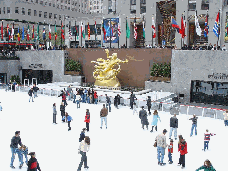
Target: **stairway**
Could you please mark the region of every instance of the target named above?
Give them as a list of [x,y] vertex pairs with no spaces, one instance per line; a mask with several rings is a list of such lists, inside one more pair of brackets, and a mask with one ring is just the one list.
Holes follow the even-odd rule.
[[135,48],[141,48],[145,47],[145,38],[143,36],[143,25],[137,25],[137,39],[135,41]]

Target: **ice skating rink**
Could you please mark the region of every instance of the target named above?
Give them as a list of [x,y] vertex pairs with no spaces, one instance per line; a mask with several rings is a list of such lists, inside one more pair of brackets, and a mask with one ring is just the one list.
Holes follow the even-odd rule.
[[[82,128],[86,127],[84,120],[86,109],[89,109],[91,115],[90,132],[86,132],[86,136],[90,136],[91,144],[90,150],[87,154],[88,160],[89,171],[174,171],[181,170],[181,166],[177,166],[179,158],[178,147],[178,140],[174,140],[173,164],[168,164],[168,149],[166,149],[164,158],[165,166],[158,166],[157,161],[157,149],[153,146],[155,138],[164,129],[168,130],[166,135],[168,145],[169,143],[170,119],[171,115],[167,112],[158,112],[162,122],[158,122],[158,131],[150,134],[151,126],[149,126],[149,130],[142,130],[139,117],[135,114],[126,106],[121,106],[117,110],[112,103],[112,109],[107,118],[108,122],[108,129],[100,129],[100,112],[102,104],[97,105],[81,103],[81,108],[77,109],[76,105],[69,101],[66,110],[73,119],[71,123],[72,130],[68,131],[67,123],[62,123],[60,112],[60,108],[61,98],[46,96],[41,95],[32,102],[29,103],[29,97],[27,93],[17,92],[5,92],[5,90],[0,90],[0,101],[3,109],[0,113],[0,171],[19,170],[26,171],[28,167],[24,164],[22,169],[19,169],[19,163],[17,154],[14,163],[15,169],[10,168],[11,153],[10,146],[11,139],[14,135],[15,131],[21,131],[21,138],[24,145],[28,146],[29,152],[35,152],[42,171],[77,171],[81,156],[78,152],[79,142],[79,136]],[[191,126],[192,122],[188,119],[193,116],[182,115],[178,115],[178,135],[182,134],[187,143],[188,153],[185,157],[187,167],[183,170],[193,171],[202,165],[206,159],[210,160],[217,171],[228,171],[228,127],[224,127],[224,121],[211,118],[207,118],[199,117],[197,125],[198,132],[197,136],[190,137]],[[211,134],[215,132],[216,136],[212,136],[209,144],[209,148],[206,152],[202,151],[204,144],[204,133],[207,128]],[[52,124],[53,119],[52,108],[53,103],[56,103],[57,109],[57,125]],[[151,124],[152,116],[149,115],[148,119]]]

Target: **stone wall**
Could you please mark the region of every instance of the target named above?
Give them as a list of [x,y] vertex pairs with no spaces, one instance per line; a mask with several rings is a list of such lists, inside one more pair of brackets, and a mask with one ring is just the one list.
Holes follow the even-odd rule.
[[6,80],[8,83],[12,75],[19,75],[20,77],[19,69],[20,61],[18,60],[0,60],[0,73],[6,73],[7,75],[7,80]]
[[146,81],[145,84],[145,89],[148,90],[146,89],[151,89],[153,91],[160,91],[162,90],[164,92],[172,92],[173,90],[171,84],[171,83],[162,82],[158,82]]

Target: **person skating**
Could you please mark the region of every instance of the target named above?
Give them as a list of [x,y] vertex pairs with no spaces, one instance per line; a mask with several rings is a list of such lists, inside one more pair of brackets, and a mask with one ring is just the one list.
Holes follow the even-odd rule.
[[168,147],[168,152],[169,164],[172,164],[173,163],[172,159],[173,147],[173,139],[170,139],[170,145]]
[[149,96],[148,95],[147,104],[149,115],[151,115],[151,110],[150,112],[151,106],[151,97]]
[[66,117],[68,124],[68,131],[71,130],[71,126],[70,125],[71,121],[73,121],[72,117],[69,115],[68,114],[66,111]]
[[79,92],[76,94],[76,97],[77,109],[80,108],[80,102],[81,98]]
[[65,107],[63,102],[61,102],[60,108],[62,119],[63,122],[63,118],[65,115]]
[[80,135],[79,141],[80,143],[83,139],[84,141],[85,135],[86,128],[83,128]]
[[139,117],[141,120],[142,127],[144,130],[144,126],[145,124],[148,131],[148,127],[149,123],[147,117],[147,113],[144,109],[144,106],[142,106],[142,109],[139,113]]
[[110,97],[107,96],[107,94],[105,94],[106,100],[106,106],[107,110],[109,105],[109,112],[111,112],[111,102]]
[[16,136],[12,137],[10,146],[12,155],[11,157],[11,161],[10,166],[11,168],[15,168],[13,165],[13,163],[15,158],[16,152],[18,155],[18,159],[19,157],[20,166],[18,167],[22,167],[23,166],[23,162],[21,156],[20,150],[18,150],[18,143],[21,147],[23,144],[21,143],[20,132],[21,131],[17,131],[16,130],[15,135]]
[[[3,109],[1,105],[0,106],[0,111],[2,111],[2,109]],[[1,102],[0,101],[0,103],[1,103]]]
[[119,94],[117,94],[114,99],[114,104],[117,109],[119,109],[118,106],[120,103],[120,98],[121,98]]
[[224,118],[224,122],[225,126],[228,126],[228,110],[226,110],[224,114],[223,112]]
[[96,91],[94,91],[94,101],[96,105],[98,102],[98,96]]
[[91,89],[89,88],[87,92],[87,103],[90,104],[90,99]]
[[166,135],[167,131],[165,128],[162,133],[163,134],[159,134],[156,138],[157,144],[157,151],[158,165],[161,165],[162,166],[166,164],[167,163],[163,163],[164,156],[165,154],[165,149],[168,145],[166,143],[166,138],[165,133]]
[[89,109],[86,109],[86,114],[84,122],[86,122],[86,127],[88,133],[89,130],[90,116],[90,114]]
[[77,171],[81,171],[81,168],[84,162],[84,168],[87,169],[89,168],[87,164],[87,159],[86,152],[88,152],[90,148],[90,139],[87,135],[83,141],[81,141],[78,151],[78,154],[81,154],[81,160],[79,165]]
[[180,166],[181,165],[183,166],[180,168],[184,169],[185,167],[185,154],[189,153],[187,151],[187,142],[183,139],[182,135],[180,136],[179,137],[180,141],[179,141],[178,145],[179,144],[178,152],[180,152],[180,156],[178,165]]
[[204,149],[202,150],[206,151],[204,150],[209,148],[208,147],[210,140],[210,136],[213,136],[217,134],[209,133],[209,131],[210,130],[206,129],[206,133],[204,133]]
[[28,162],[28,170],[26,171],[37,171],[37,170],[41,171],[40,166],[36,158],[35,157],[35,152],[30,152],[29,154],[31,157],[29,161]]
[[15,92],[17,83],[16,83],[15,79],[12,85],[13,92]]
[[176,114],[174,114],[174,116],[170,118],[170,130],[169,139],[171,139],[172,133],[174,130],[174,135],[176,141],[177,139],[177,132],[178,124],[178,120],[176,116]]
[[137,106],[135,102],[133,104],[133,116],[134,114],[134,113],[138,113],[137,108]]
[[211,162],[207,159],[206,161],[205,159],[204,165],[200,167],[197,169],[195,170],[198,171],[202,170],[207,171],[216,171],[214,167],[212,166]]
[[192,120],[192,124],[190,138],[193,134],[193,131],[195,127],[195,135],[197,135],[197,122],[198,116],[197,118],[195,114],[194,113],[193,118],[188,119],[191,120]]
[[107,120],[108,110],[105,106],[105,104],[103,104],[103,107],[100,112],[101,124],[101,128],[100,126],[101,130],[103,125],[103,119],[105,122],[106,128],[107,130]]
[[156,131],[157,131],[157,124],[159,119],[161,123],[161,121],[157,111],[156,109],[153,114],[153,119],[151,124],[152,128],[152,130],[149,132],[153,132],[153,130],[154,126]]
[[29,98],[29,103],[31,98],[33,103],[34,102],[33,99],[33,88],[31,88],[28,92]]
[[57,124],[56,121],[56,117],[57,113],[56,108],[56,103],[54,103],[53,106],[53,123]]
[[134,101],[138,99],[135,97],[135,93],[134,95],[132,90],[131,93],[129,100],[130,98],[130,106],[131,108],[129,109],[133,109],[133,103],[136,102]]
[[70,101],[71,100],[72,92],[72,87],[71,89],[70,84],[67,88],[67,92],[68,100]]
[[21,156],[22,163],[23,161],[23,155],[25,156],[25,160],[27,166],[28,164],[28,157],[27,159],[28,151],[28,147],[27,147],[24,145],[23,145],[19,148]]
[[62,89],[61,93],[62,92],[58,97],[62,96],[60,97],[62,97],[62,101],[64,104],[64,106],[67,106],[68,105],[66,99],[66,94]]
[[37,92],[39,89],[36,85],[35,83],[33,87],[34,94],[34,98],[38,97],[37,94]]

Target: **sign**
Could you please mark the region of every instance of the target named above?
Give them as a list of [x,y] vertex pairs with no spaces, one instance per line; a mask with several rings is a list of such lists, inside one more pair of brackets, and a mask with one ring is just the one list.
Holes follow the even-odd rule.
[[30,63],[29,68],[39,68],[37,67],[42,68],[43,68],[42,64],[31,64]]
[[212,75],[208,75],[208,78],[221,79],[228,79],[228,74],[222,73],[213,73]]
[[111,43],[118,43],[119,38],[118,33],[118,28],[119,18],[112,18],[110,19],[105,19],[103,20],[105,31],[106,29],[105,39],[104,38],[103,43],[110,43],[110,39],[111,41]]

